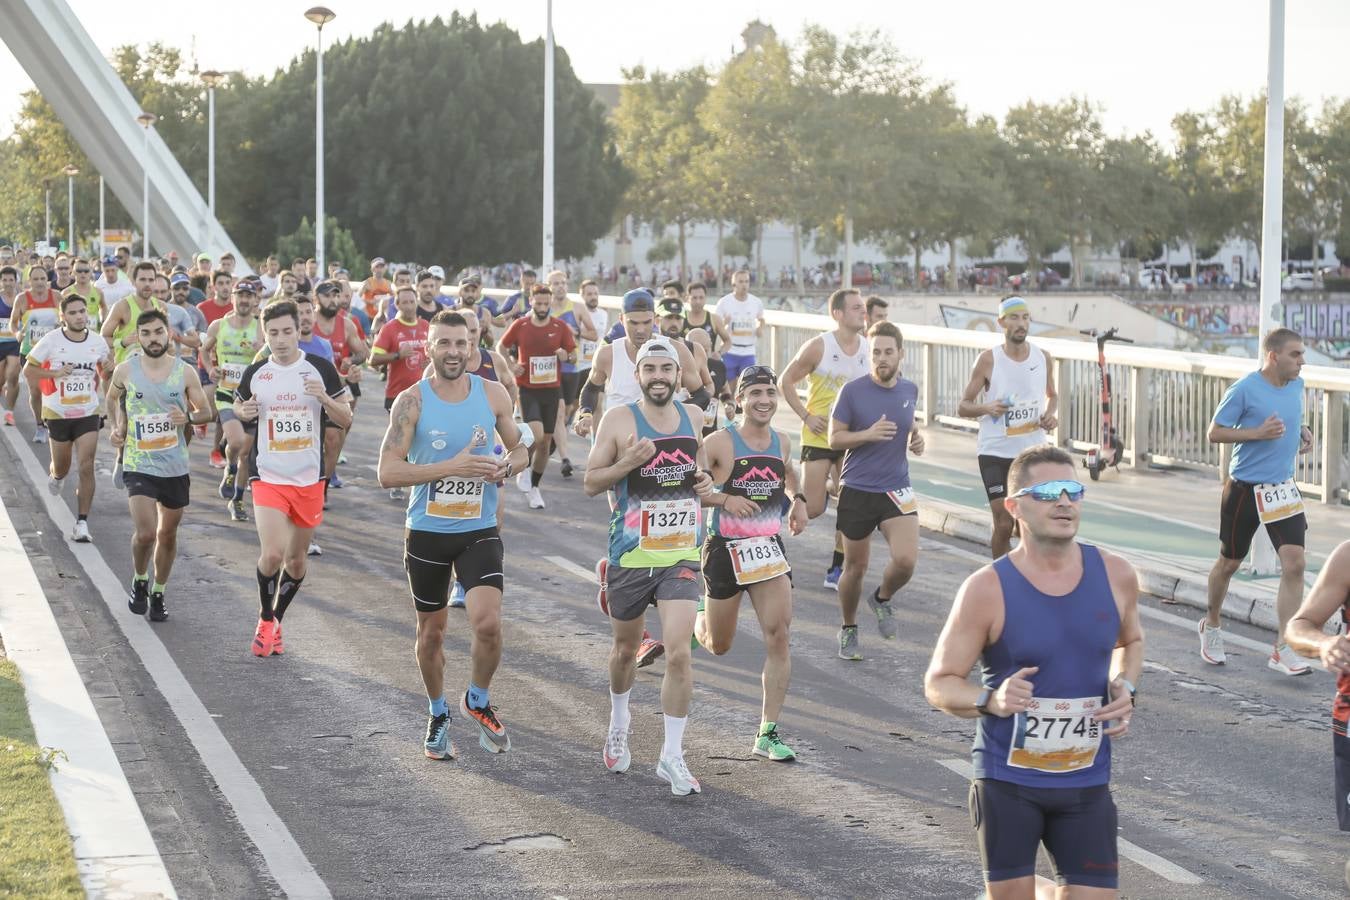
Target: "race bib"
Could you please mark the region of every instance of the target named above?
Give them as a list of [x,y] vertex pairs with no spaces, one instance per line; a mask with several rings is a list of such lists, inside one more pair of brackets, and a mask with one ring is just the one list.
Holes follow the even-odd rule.
[[246,367],[243,363],[223,363],[220,367],[221,372],[220,382],[216,389],[223,391],[232,391],[239,386],[241,380]]
[[54,330],[55,326],[49,325],[32,324],[28,327],[30,344],[36,344],[49,333]]
[[734,339],[749,339],[754,337],[755,327],[757,323],[757,319],[753,318],[733,318],[732,323],[731,332]]
[[94,376],[92,372],[85,370],[77,370],[70,375],[57,380],[59,403],[64,406],[86,406],[94,400]]
[[558,379],[558,359],[555,354],[548,356],[529,357],[529,384],[550,384]]
[[179,441],[178,428],[172,424],[168,413],[138,414],[134,422],[134,436],[136,448],[142,451],[160,451],[176,447]]
[[1030,434],[1040,429],[1039,421],[1040,417],[1040,405],[1039,400],[1027,403],[1013,405],[1005,414],[1004,419],[1006,436],[1012,437]]
[[906,487],[897,491],[891,491],[887,492],[887,496],[893,501],[903,515],[915,514],[918,510],[918,504],[911,487]]
[[699,501],[695,497],[681,500],[659,501],[642,501],[639,540],[639,549],[649,551],[690,550],[697,547]]
[[1305,512],[1300,492],[1292,478],[1276,484],[1258,484],[1253,486],[1259,520],[1263,524],[1268,524],[1292,517]]
[[733,571],[737,585],[749,585],[765,581],[786,573],[790,570],[781,545],[774,536],[759,536],[740,540],[727,541],[727,548],[731,558]]
[[9,318],[0,318],[0,340],[6,340],[13,339],[15,336],[11,330]]
[[1035,770],[1048,773],[1066,773],[1090,767],[1095,760],[1101,741],[1102,723],[1091,719],[1102,707],[1101,697],[1075,699],[1033,698],[1029,710],[1014,717],[1012,738],[1007,762],[1010,767]]
[[433,517],[452,519],[475,519],[481,517],[482,511],[484,482],[477,479],[445,478],[434,482],[429,490],[426,505],[426,515]]
[[315,418],[308,410],[270,410],[267,415],[266,428],[267,450],[273,453],[297,452],[311,450],[315,445]]
[[580,362],[583,364],[589,364],[593,362],[595,354],[599,345],[598,341],[581,340],[581,353]]

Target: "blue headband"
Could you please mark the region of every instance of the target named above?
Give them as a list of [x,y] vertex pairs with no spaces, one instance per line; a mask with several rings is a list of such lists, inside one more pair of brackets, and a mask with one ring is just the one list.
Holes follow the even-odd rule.
[[1013,296],[1005,299],[1000,303],[999,310],[999,318],[1005,316],[1012,312],[1019,311],[1025,311],[1029,313],[1029,308],[1025,300],[1018,296]]

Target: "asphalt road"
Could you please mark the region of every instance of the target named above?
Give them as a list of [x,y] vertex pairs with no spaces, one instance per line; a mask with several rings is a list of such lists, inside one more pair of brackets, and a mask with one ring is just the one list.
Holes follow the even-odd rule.
[[[194,448],[194,504],[185,519],[169,595],[171,619],[153,632],[179,670],[324,885],[336,897],[434,897],[801,896],[976,897],[981,883],[962,776],[974,725],[933,712],[922,697],[921,676],[956,587],[982,560],[981,548],[925,534],[916,579],[899,595],[901,636],[888,643],[865,621],[860,664],[836,659],[837,602],[819,583],[833,542],[827,517],[787,544],[798,582],[793,629],[793,681],[779,728],[801,757],[794,765],[773,764],[748,754],[759,714],[762,644],[747,603],[734,651],[722,658],[695,652],[695,698],[686,740],[686,759],[705,787],[702,796],[675,799],[653,773],[662,735],[658,692],[662,663],[641,671],[634,692],[633,769],[623,777],[609,775],[599,760],[608,714],[605,662],[610,640],[587,572],[605,544],[608,507],[550,469],[543,488],[549,508],[531,512],[515,488],[505,490],[505,656],[491,693],[515,745],[506,757],[483,753],[462,721],[456,725],[457,761],[434,763],[420,753],[426,706],[412,653],[415,620],[401,567],[402,510],[378,488],[373,467],[384,416],[366,397],[319,540],[323,548],[286,620],[287,655],[258,660],[248,652],[256,611],[256,536],[250,525],[229,523],[201,447]],[[1121,861],[1123,897],[1343,897],[1346,845],[1333,820],[1329,713],[1333,682],[1322,670],[1296,680],[1270,673],[1259,650],[1232,646],[1222,670],[1199,661],[1191,612],[1146,600],[1147,664],[1131,735],[1116,745],[1114,782],[1122,838],[1143,851]],[[220,754],[193,746],[168,697],[121,629],[141,622],[105,603],[45,508],[46,489],[30,480],[32,445],[0,440],[0,488],[183,897],[259,897],[282,893],[266,859],[275,836],[250,827],[210,762]],[[105,439],[91,527],[97,547],[120,583],[130,578],[125,498],[112,487]],[[468,633],[455,612],[447,639],[448,696],[468,681]],[[1269,634],[1233,628],[1264,645]]]

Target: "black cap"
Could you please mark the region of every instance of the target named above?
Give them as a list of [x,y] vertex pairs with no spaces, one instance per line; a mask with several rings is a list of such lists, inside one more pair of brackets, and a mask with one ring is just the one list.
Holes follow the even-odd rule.
[[683,316],[683,305],[681,300],[677,298],[665,298],[660,301],[661,314],[664,316]]

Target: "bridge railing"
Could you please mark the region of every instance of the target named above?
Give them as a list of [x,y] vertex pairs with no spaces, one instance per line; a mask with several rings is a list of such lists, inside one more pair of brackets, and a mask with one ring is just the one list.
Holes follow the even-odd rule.
[[[1209,470],[1220,476],[1226,470],[1231,446],[1209,443],[1205,432],[1224,392],[1236,380],[1257,367],[1254,360],[1109,343],[1106,354],[1112,390],[1112,418],[1124,450],[1123,463],[1137,468],[1155,464]],[[904,340],[903,374],[919,386],[918,419],[929,425],[974,431],[977,422],[957,417],[956,410],[978,353],[1002,340],[999,334],[932,326],[900,325]],[[1313,432],[1313,451],[1298,457],[1295,476],[1302,492],[1329,505],[1350,497],[1350,370],[1305,365],[1305,423]],[[1059,401],[1058,426],[1050,437],[1056,445],[1080,451],[1099,444],[1101,423],[1096,343],[1035,337],[1034,343],[1051,354]],[[757,354],[780,373],[803,343],[834,325],[826,316],[768,311]],[[616,312],[621,298],[603,295],[600,304]],[[506,296],[510,291],[486,290],[485,295]]]

